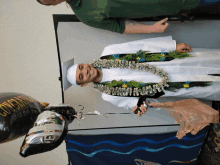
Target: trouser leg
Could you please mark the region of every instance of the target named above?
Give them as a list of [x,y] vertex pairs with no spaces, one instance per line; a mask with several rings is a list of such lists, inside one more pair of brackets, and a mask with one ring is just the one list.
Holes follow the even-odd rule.
[[220,14],[220,0],[201,0],[200,5],[197,7],[191,10],[183,10],[178,13],[178,15],[184,15],[188,14],[192,15],[203,14],[207,14],[208,17],[210,13],[211,14]]
[[[205,13],[209,14],[214,13],[218,14],[217,13],[219,14],[220,12],[220,0],[209,0],[212,1],[216,1],[214,2],[207,3],[209,2],[206,3],[206,2],[203,3],[202,1],[201,5],[200,5],[197,7],[191,10],[191,13],[194,14],[201,14],[199,13],[203,14]],[[203,1],[210,1],[208,0],[200,0]]]
[[215,5],[216,3],[220,3],[220,0],[200,0],[200,6],[206,6]]

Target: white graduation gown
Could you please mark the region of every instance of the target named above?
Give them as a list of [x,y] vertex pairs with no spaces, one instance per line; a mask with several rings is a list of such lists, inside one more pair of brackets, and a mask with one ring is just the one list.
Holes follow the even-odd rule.
[[[213,100],[220,101],[220,76],[211,76],[207,74],[220,74],[220,49],[208,49],[194,48],[190,53],[194,57],[187,57],[183,59],[175,59],[170,61],[158,62],[150,62],[148,63],[163,69],[169,73],[172,82],[202,81],[211,81],[214,83],[210,86],[206,87],[192,87],[188,89],[183,88],[178,90],[177,92],[165,91],[165,95],[160,97],[167,97],[171,96],[189,98],[200,98],[209,100]],[[167,52],[176,50],[176,41],[172,39],[171,35],[167,37],[161,37],[150,39],[139,40],[137,41],[107,46],[104,50],[101,56],[111,55],[116,54],[122,54],[135,53],[140,50],[146,51],[150,51],[151,53],[162,52]],[[161,81],[160,77],[148,72],[143,72],[131,71],[127,69],[121,69],[116,68],[112,69],[106,69],[106,72],[111,72],[111,76],[103,75],[104,81],[120,80],[129,81],[133,80],[140,81],[145,83],[152,82],[156,83]],[[138,97],[125,97],[108,95],[103,93],[102,98],[106,101],[110,102],[115,105],[122,108],[128,109],[132,108],[137,105]],[[150,101],[154,101],[159,102],[155,99],[147,99]]]

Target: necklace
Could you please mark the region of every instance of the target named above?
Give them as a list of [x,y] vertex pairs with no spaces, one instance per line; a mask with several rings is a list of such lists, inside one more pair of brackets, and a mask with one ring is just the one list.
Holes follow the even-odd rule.
[[159,83],[152,85],[145,86],[140,89],[141,88],[123,87],[112,87],[98,83],[95,83],[94,88],[102,92],[110,95],[125,96],[132,96],[132,92],[134,97],[135,96],[143,95],[147,95],[151,96],[154,95],[158,92],[160,92],[165,89],[163,88],[165,87],[169,87],[168,82],[170,82],[170,77],[167,72],[153,65],[142,63],[136,63],[135,61],[119,60],[113,60],[99,59],[97,60],[93,60],[90,64],[95,67],[108,68],[108,69],[113,68],[121,68],[119,69],[125,68],[129,68],[129,70],[144,71],[157,75],[163,79]]

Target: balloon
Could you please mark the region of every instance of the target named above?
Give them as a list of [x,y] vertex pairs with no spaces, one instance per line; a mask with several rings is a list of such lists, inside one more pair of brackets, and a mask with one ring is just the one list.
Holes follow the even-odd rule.
[[45,110],[52,111],[62,115],[63,116],[65,116],[67,120],[68,124],[72,122],[74,119],[75,118],[74,115],[76,115],[75,109],[72,107],[67,105],[61,104],[62,105],[50,106],[46,107]]
[[55,112],[49,111],[44,111],[44,112],[40,114],[34,124],[33,128],[31,128],[26,136],[20,149],[20,155],[23,157],[27,157],[27,156],[45,152],[49,151],[59,146],[67,135],[68,128],[68,124],[66,118],[63,116]]
[[0,143],[3,143],[20,137],[26,134],[33,125],[37,117],[43,110],[48,104],[44,103],[42,104],[33,98],[29,96],[23,94],[17,93],[0,93]]

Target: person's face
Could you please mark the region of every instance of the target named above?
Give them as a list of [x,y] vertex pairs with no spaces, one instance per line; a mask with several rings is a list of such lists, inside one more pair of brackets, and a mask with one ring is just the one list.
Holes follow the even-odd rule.
[[80,64],[77,66],[76,75],[76,82],[79,84],[81,84],[81,86],[84,86],[91,82],[93,82],[93,80],[97,78],[98,74],[98,70],[95,68],[90,64]]
[[67,0],[38,0],[42,3],[48,5],[56,5],[61,3]]

